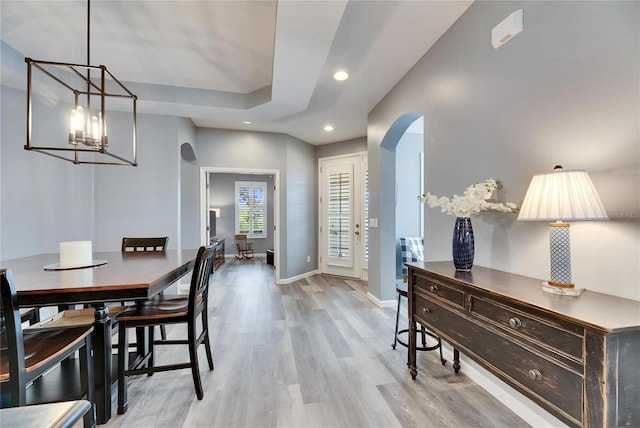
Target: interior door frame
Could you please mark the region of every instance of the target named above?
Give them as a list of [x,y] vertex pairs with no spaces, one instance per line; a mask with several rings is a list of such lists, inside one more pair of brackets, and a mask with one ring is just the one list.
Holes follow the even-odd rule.
[[273,175],[274,190],[274,268],[275,284],[279,283],[281,274],[280,269],[281,265],[279,261],[281,253],[280,246],[282,229],[280,226],[280,171],[272,169],[240,168],[208,167],[200,167],[200,219],[201,241],[202,245],[208,245],[209,240],[207,227],[209,208],[207,205],[208,199],[208,195],[207,178],[209,173],[253,174],[260,175]]
[[[318,195],[320,199],[323,194],[323,174],[322,172],[323,162],[358,157],[359,159],[359,177],[357,178],[359,186],[360,199],[359,203],[360,207],[359,211],[353,215],[359,217],[358,222],[361,226],[359,253],[357,256],[359,259],[359,272],[356,278],[366,280],[368,276],[368,264],[364,257],[365,251],[365,195],[364,168],[368,166],[368,153],[365,151],[348,154],[318,158]],[[324,244],[322,227],[324,223],[323,214],[323,205],[319,199],[318,208],[318,268],[321,273],[325,273],[326,261],[319,259],[325,256],[323,252],[323,246]]]

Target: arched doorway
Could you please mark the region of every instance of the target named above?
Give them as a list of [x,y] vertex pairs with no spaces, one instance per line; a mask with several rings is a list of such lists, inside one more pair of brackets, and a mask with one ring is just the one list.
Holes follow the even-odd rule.
[[424,142],[424,121],[422,115],[410,125],[398,141],[396,147],[395,210],[396,276],[396,281],[401,280],[403,271],[401,252],[399,241],[400,237],[423,237],[424,221],[424,205],[418,201],[417,196],[424,193],[424,164],[423,160]]
[[[380,306],[395,306],[396,249],[396,148],[409,127],[418,119],[423,118],[422,114],[415,112],[408,112],[397,118],[386,131],[381,140],[378,152],[374,152],[374,158],[377,177],[370,177],[375,181],[373,189],[377,187],[377,191],[375,204],[378,210],[378,233],[372,237],[372,248],[376,271],[372,271],[372,267],[370,264],[369,273],[370,299]],[[415,194],[416,205],[418,200]]]

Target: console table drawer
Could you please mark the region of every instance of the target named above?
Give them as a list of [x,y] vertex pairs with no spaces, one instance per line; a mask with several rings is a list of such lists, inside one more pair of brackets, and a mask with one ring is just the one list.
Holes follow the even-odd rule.
[[501,305],[493,301],[472,295],[471,300],[471,313],[479,316],[510,332],[515,332],[528,340],[532,340],[543,346],[550,347],[554,350],[570,355],[580,361],[583,360],[584,329],[577,326],[557,320],[544,320]]
[[563,414],[577,424],[581,426],[583,401],[583,379],[581,375],[545,357],[535,353],[495,331],[489,326],[473,320],[466,315],[447,308],[438,302],[419,294],[414,294],[414,320],[432,328],[461,349],[478,357],[487,363],[490,370],[499,375],[515,388],[526,394],[547,408],[551,407]]
[[465,300],[465,296],[463,291],[448,284],[438,279],[438,278],[427,275],[420,275],[416,274],[413,279],[415,286],[435,295],[447,301],[460,308],[464,308]]

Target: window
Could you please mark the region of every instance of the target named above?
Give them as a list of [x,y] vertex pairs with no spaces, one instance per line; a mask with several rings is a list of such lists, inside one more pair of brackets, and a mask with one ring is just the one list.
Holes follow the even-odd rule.
[[266,227],[267,221],[266,200],[266,182],[255,182],[235,181],[236,228],[236,234],[244,234],[251,238],[267,238],[267,233]]

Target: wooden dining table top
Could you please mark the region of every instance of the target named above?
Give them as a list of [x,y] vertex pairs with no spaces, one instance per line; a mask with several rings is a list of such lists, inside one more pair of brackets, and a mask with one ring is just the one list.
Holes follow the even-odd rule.
[[33,306],[72,303],[91,303],[147,299],[155,295],[193,269],[198,249],[187,250],[170,250],[163,252],[93,252],[93,259],[106,261],[106,264],[94,267],[65,270],[45,270],[45,266],[56,264],[59,260],[59,254],[55,253],[30,256],[0,262],[0,268],[10,269],[14,275],[19,306]]

